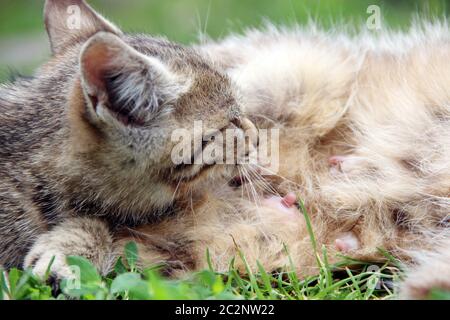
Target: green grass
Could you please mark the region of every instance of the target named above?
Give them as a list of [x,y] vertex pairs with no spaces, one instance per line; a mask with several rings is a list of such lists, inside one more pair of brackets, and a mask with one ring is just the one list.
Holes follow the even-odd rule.
[[[234,259],[241,259],[246,267],[246,274],[240,274],[235,267],[235,260],[230,261],[229,270],[224,273],[214,271],[207,248],[204,256],[210,268],[189,275],[181,280],[166,279],[158,273],[158,266],[142,270],[136,266],[138,254],[136,244],[132,242],[125,246],[125,264],[120,257],[112,273],[106,277],[102,277],[86,258],[72,256],[67,258],[68,264],[77,268],[79,281],[65,279],[61,281],[61,293],[56,297],[52,295],[52,288],[47,283],[49,272],[41,279],[28,270],[23,271],[16,269],[9,270],[8,274],[0,269],[0,299],[77,299],[94,300],[129,299],[256,299],[309,300],[314,299],[345,300],[389,299],[395,297],[391,284],[399,279],[399,270],[397,261],[386,253],[387,261],[384,265],[375,265],[351,259],[343,256],[340,263],[329,265],[326,249],[322,247],[319,253],[308,216],[301,205],[307,223],[311,239],[312,249],[316,254],[319,271],[317,275],[300,279],[295,272],[289,271],[295,269],[293,265],[287,266],[284,271],[269,273],[258,262],[258,273],[252,272],[246,261],[244,253],[238,250],[238,256]],[[289,250],[285,248],[288,255]]]
[[[125,29],[165,35],[176,41],[187,42],[194,40],[199,31],[205,32],[215,38],[232,32],[238,32],[245,28],[259,26],[264,19],[283,24],[303,23],[312,17],[326,26],[331,27],[333,21],[339,21],[359,23],[365,21],[368,16],[366,11],[369,5],[377,5],[381,6],[383,18],[391,27],[402,27],[407,26],[412,13],[418,12],[424,15],[438,15],[447,14],[449,9],[449,0],[431,0],[427,1],[415,0],[402,1],[384,0],[268,0],[185,0],[159,1],[133,0],[126,1],[95,0],[87,1],[104,15]],[[3,0],[0,6],[0,36],[43,31],[42,12],[44,0]]]
[[[160,266],[143,269],[137,268],[138,253],[136,244],[132,241],[125,246],[124,261],[119,257],[112,273],[105,277],[101,276],[86,258],[72,256],[67,257],[67,263],[78,270],[78,280],[64,279],[60,282],[60,292],[56,297],[52,293],[52,287],[46,283],[49,278],[51,262],[45,276],[41,278],[35,275],[29,270],[12,269],[7,272],[0,270],[0,299],[64,300],[69,299],[96,300],[196,300],[200,299],[257,300],[365,300],[394,299],[396,295],[392,288],[401,278],[402,274],[400,262],[386,252],[380,249],[386,258],[386,263],[376,265],[342,256],[340,262],[330,265],[325,247],[318,248],[308,215],[301,203],[300,207],[306,220],[311,240],[311,249],[316,255],[319,274],[300,279],[294,271],[295,267],[292,263],[279,272],[268,272],[258,262],[258,272],[252,272],[246,261],[245,254],[238,250],[238,255],[230,262],[228,272],[219,273],[213,269],[210,255],[206,248],[205,257],[210,268],[190,274],[183,279],[174,280],[162,277],[158,271]],[[429,296],[433,299],[450,299],[450,292],[436,290]],[[247,268],[244,274],[239,273],[235,267],[235,259],[240,259]],[[289,255],[288,247],[285,254]]]
[[[250,272],[244,275],[238,273],[231,260],[229,272],[219,273],[209,269],[194,273],[181,280],[174,280],[165,278],[158,274],[158,268],[152,268],[140,270],[135,267],[127,267],[119,260],[116,265],[115,271],[106,277],[101,277],[94,268],[86,259],[79,257],[67,257],[70,265],[79,267],[81,277],[79,287],[75,286],[73,281],[64,279],[61,283],[61,293],[57,296],[52,296],[52,287],[46,283],[46,278],[40,278],[32,274],[30,270],[23,271],[15,269],[3,273],[0,277],[0,299],[30,299],[37,300],[73,298],[87,300],[136,299],[244,299],[260,299],[307,300],[314,299],[347,300],[389,299],[394,297],[394,293],[384,284],[393,282],[398,276],[396,268],[390,267],[386,264],[380,266],[376,272],[372,271],[368,264],[351,260],[352,269],[342,267],[344,263],[332,266],[323,263],[317,276],[308,277],[300,280],[295,273],[287,271],[276,273],[268,273],[259,264],[259,272],[255,274]],[[241,255],[238,259],[245,259]]]
[[[426,17],[448,15],[450,7],[450,0],[333,0],[182,0],[160,1],[134,0],[88,0],[96,9],[127,32],[143,32],[155,35],[163,35],[174,41],[185,43],[196,41],[201,33],[215,39],[223,37],[231,33],[239,33],[248,28],[261,26],[266,20],[282,25],[305,24],[312,18],[327,29],[332,28],[335,23],[343,23],[362,27],[369,16],[367,9],[369,5],[380,5],[383,20],[390,28],[404,29],[409,26],[411,16],[416,13]],[[42,14],[44,0],[2,0],[0,4],[0,45],[2,39],[20,39],[25,36],[44,33]],[[0,61],[0,83],[8,80],[8,68],[13,68],[27,75],[42,62],[42,57],[37,58],[30,53],[30,60],[19,64],[9,61]]]

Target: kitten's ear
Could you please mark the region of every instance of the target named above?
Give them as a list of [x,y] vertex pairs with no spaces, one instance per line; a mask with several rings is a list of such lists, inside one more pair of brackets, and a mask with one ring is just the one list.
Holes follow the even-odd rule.
[[96,118],[106,122],[118,122],[124,125],[143,125],[152,119],[161,106],[175,101],[187,88],[181,79],[169,70],[167,66],[156,58],[143,55],[134,49],[117,36],[110,33],[100,32],[93,36],[83,47],[80,58],[81,77],[83,89],[90,110]]
[[53,55],[63,50],[67,46],[80,41],[86,40],[94,34],[100,31],[105,31],[120,35],[121,31],[115,26],[93,10],[84,0],[46,0],[44,11],[44,19],[51,46]]

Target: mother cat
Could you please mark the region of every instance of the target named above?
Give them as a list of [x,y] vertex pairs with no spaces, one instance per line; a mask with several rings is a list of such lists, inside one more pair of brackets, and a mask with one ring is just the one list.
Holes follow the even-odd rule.
[[[267,183],[281,195],[293,189],[303,199],[311,216],[318,243],[359,258],[382,259],[376,248],[383,247],[407,261],[419,250],[438,251],[424,257],[420,278],[413,278],[403,286],[405,297],[424,297],[433,286],[449,288],[450,270],[448,234],[450,176],[449,97],[449,44],[447,26],[436,26],[414,30],[408,35],[392,38],[387,34],[376,40],[369,35],[353,38],[333,36],[307,30],[254,32],[217,43],[190,49],[152,38],[126,36],[81,1],[46,1],[46,23],[54,54],[53,59],[38,72],[37,78],[0,89],[2,183],[0,187],[2,252],[1,263],[8,265],[20,264],[26,254],[25,264],[42,273],[53,254],[57,257],[53,272],[64,274],[64,255],[79,254],[90,258],[104,272],[108,271],[116,252],[131,238],[141,243],[142,263],[166,262],[168,272],[203,268],[205,249],[209,248],[215,267],[224,270],[239,246],[254,268],[257,259],[270,271],[289,264],[284,248],[285,243],[300,274],[315,272],[315,259],[304,223],[292,207],[293,197],[278,198],[265,195]],[[230,127],[252,127],[239,115],[237,98],[229,77],[236,83],[246,112],[259,127],[280,129],[280,170],[277,176],[247,182],[242,188],[263,184],[259,195],[247,200],[235,186],[223,186],[222,179],[233,176],[233,167],[202,168],[198,166],[174,167],[168,159],[170,147],[167,138],[172,130],[200,120],[219,130]],[[82,21],[79,29],[68,30],[65,17],[69,5],[79,5]],[[177,192],[176,181],[183,180],[182,192]],[[217,174],[199,175],[200,169]],[[128,228],[145,222],[149,224],[140,228]]]
[[[264,31],[251,31],[242,36],[232,36],[219,42],[200,45],[199,49],[217,63],[239,87],[246,113],[259,128],[275,128],[280,130],[280,169],[277,176],[270,177],[271,186],[281,195],[293,190],[304,200],[312,221],[318,244],[327,246],[330,251],[344,251],[352,257],[370,261],[384,259],[378,248],[384,248],[410,266],[409,274],[400,291],[404,298],[425,298],[433,288],[450,290],[450,30],[446,23],[419,23],[406,34],[381,33],[377,35],[362,33],[352,37],[343,33],[325,33],[313,28],[286,30],[269,27]],[[197,208],[193,217],[187,215],[184,219],[146,227],[133,234],[141,243],[145,261],[183,261],[183,257],[170,256],[170,244],[190,243],[191,259],[184,262],[188,269],[206,267],[204,252],[207,246],[217,269],[226,271],[230,260],[241,248],[254,270],[257,259],[270,271],[290,264],[283,248],[286,244],[299,274],[314,273],[315,260],[305,225],[301,219],[291,215],[292,211],[275,205],[262,195],[259,202],[245,200],[222,189],[208,193],[208,201]],[[256,179],[246,187],[257,188],[263,184]],[[157,244],[166,243],[165,252]],[[260,187],[260,195],[268,188]]]

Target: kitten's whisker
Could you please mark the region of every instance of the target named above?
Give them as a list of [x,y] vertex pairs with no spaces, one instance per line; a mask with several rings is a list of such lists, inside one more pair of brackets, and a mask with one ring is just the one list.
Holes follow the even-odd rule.
[[[244,191],[244,188],[247,194],[248,199],[251,201],[251,198],[250,193],[248,188],[248,186],[249,188],[248,183],[244,183],[243,185],[242,183],[243,189]],[[245,174],[244,168],[242,167],[241,173],[241,177],[244,177],[242,178],[247,179],[246,175]]]
[[288,182],[297,187],[301,188],[301,185],[279,174],[274,172],[269,169],[258,164],[255,165],[262,170],[266,171],[271,174],[282,179],[287,182]]
[[[262,222],[264,220],[261,214],[262,210],[262,209],[259,202],[260,198],[261,197],[258,197],[256,190],[254,187],[253,182],[250,178],[249,174],[248,173],[248,169],[244,167],[242,168],[245,173],[245,176],[248,181],[250,189],[251,187],[253,192],[254,198],[254,204],[256,208],[254,211],[256,214],[260,222]],[[267,239],[268,239],[268,236],[262,227],[260,230],[260,231],[263,237]]]
[[180,177],[178,180],[178,182],[172,197],[171,202],[173,203],[175,199],[177,191],[179,190],[179,187],[181,183],[182,178]]
[[[239,165],[238,167],[239,175],[242,179],[243,176],[242,169]],[[241,191],[241,198],[244,198],[244,188],[246,187],[242,186]]]
[[193,190],[191,186],[190,185],[188,191],[190,195],[190,208],[193,216],[195,219],[196,214],[195,213],[193,202]]
[[279,195],[278,191],[268,182],[266,180],[260,173],[257,169],[259,168],[252,165],[248,165],[247,168],[249,174],[252,175],[254,183],[262,189],[262,190],[275,195]]
[[255,178],[255,184],[257,184],[262,190],[275,195],[279,195],[278,191],[269,183],[268,183],[260,173],[255,170],[249,170],[249,174],[253,175]]
[[248,181],[247,183],[249,187],[252,194],[254,203],[257,208],[259,208],[258,202],[259,198],[257,192],[255,188],[252,180],[248,172],[247,168],[243,167],[242,167],[245,175],[245,179]]

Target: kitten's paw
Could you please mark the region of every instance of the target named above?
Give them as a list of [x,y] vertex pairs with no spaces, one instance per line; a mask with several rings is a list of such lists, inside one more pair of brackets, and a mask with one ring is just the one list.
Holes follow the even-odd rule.
[[360,244],[358,239],[354,233],[352,232],[346,232],[341,234],[340,234],[338,238],[335,241],[335,245],[337,250],[343,253],[347,253],[353,251],[354,251],[360,248]]
[[351,155],[345,156],[336,155],[329,158],[328,163],[330,166],[330,173],[333,175],[338,175],[342,173],[346,174],[355,173],[363,171],[368,168],[368,163],[366,159],[362,157],[354,156]]
[[49,270],[49,281],[56,283],[60,280],[64,278],[68,278],[72,276],[72,272],[70,268],[66,262],[66,255],[61,251],[47,248],[43,246],[35,245],[30,251],[27,255],[24,261],[24,267],[32,269],[33,273],[43,278]]

